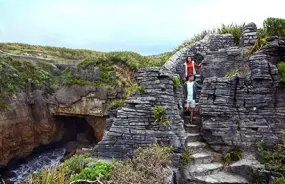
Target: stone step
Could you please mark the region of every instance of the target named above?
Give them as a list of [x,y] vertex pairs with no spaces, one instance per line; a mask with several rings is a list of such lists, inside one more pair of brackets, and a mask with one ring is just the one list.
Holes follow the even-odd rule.
[[206,146],[206,144],[202,142],[188,142],[186,145],[189,149],[192,154],[194,154],[202,151]]
[[247,180],[240,176],[231,174],[224,172],[218,172],[218,173],[210,175],[202,176],[194,176],[194,183],[197,184],[249,184],[249,182]]
[[[190,124],[199,125],[201,124],[201,117],[197,115],[196,114],[194,118],[193,117],[193,122]],[[190,120],[190,116],[184,116],[184,121],[186,125],[187,122],[188,124]],[[195,113],[197,114],[197,112]]]
[[187,137],[186,141],[187,143],[190,142],[200,141],[201,139],[201,135],[198,133],[187,133]]
[[207,164],[200,164],[190,165],[187,169],[187,171],[191,177],[193,179],[192,177],[197,176],[202,176],[209,175],[217,173],[223,169],[223,164],[219,163],[209,163]]
[[190,156],[192,160],[191,159],[191,163],[196,164],[202,164],[211,163],[214,159],[211,154],[204,152],[201,152],[194,154]]
[[189,133],[200,133],[200,126],[199,125],[189,124],[184,124],[184,126],[185,130]]

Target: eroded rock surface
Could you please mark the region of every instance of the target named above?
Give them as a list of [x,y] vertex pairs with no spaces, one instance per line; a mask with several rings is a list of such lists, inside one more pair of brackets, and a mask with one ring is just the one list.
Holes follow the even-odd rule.
[[[172,74],[160,68],[151,68],[144,70],[139,70],[136,75],[136,80],[139,86],[144,86],[144,92],[140,93],[138,92],[134,95],[126,99],[124,106],[117,113],[117,117],[111,119],[110,126],[107,131],[106,131],[102,141],[97,145],[95,149],[99,156],[104,157],[113,157],[122,158],[134,150],[139,147],[144,147],[149,144],[158,143],[166,145],[171,145],[177,151],[183,147],[185,141],[186,135],[183,125],[183,121],[180,115],[181,109],[178,108],[176,97],[173,87]],[[152,108],[156,105],[161,106],[167,110],[165,114],[170,126],[165,126],[157,121],[156,123],[152,115]]]
[[[97,142],[101,140],[106,129],[107,107],[109,101],[117,98],[121,98],[124,94],[124,90],[118,87],[111,90],[107,90],[100,87],[88,87],[72,86],[68,88],[62,88],[58,90],[53,94],[48,94],[47,92],[40,90],[35,90],[27,93],[23,92],[12,95],[6,97],[5,102],[7,104],[7,108],[0,111],[0,167],[6,165],[12,158],[22,158],[28,156],[38,146],[52,143],[61,140],[67,130],[64,126],[63,118],[57,118],[60,117],[78,117],[83,118],[82,122],[90,125],[93,129],[93,134],[96,138]],[[82,136],[78,134],[77,140],[84,142]]]
[[250,75],[246,77],[239,77],[235,76],[228,78],[223,78],[211,77],[204,80],[203,88],[200,99],[201,107],[200,111],[203,118],[203,135],[207,142],[217,149],[224,149],[228,146],[232,147],[235,146],[246,148],[254,147],[256,142],[263,140],[269,145],[277,142],[280,135],[280,131],[285,128],[285,103],[284,99],[285,95],[285,85],[280,83],[280,76],[276,64],[285,59],[285,43],[283,39],[275,38],[270,41],[268,45],[264,47],[259,51],[253,54],[249,59]]
[[56,125],[55,121],[49,114],[45,100],[46,100],[44,91],[35,91],[31,94],[37,98],[33,98],[29,103],[31,104],[26,103],[28,98],[26,93],[20,93],[7,97],[6,101],[8,105],[7,109],[5,111],[1,111],[0,116],[0,166],[6,165],[10,159],[20,157],[24,157],[30,154],[34,148],[40,145],[49,143],[56,140],[55,134],[56,132]]

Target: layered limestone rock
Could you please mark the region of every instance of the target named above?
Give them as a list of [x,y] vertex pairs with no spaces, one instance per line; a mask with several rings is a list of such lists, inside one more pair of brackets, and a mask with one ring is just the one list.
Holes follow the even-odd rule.
[[183,69],[184,71],[183,64],[185,63],[186,59],[187,56],[191,56],[196,63],[199,63],[203,61],[208,52],[212,52],[217,51],[221,49],[225,49],[234,46],[234,39],[232,35],[230,34],[226,34],[222,35],[218,34],[212,34],[214,35],[209,35],[205,36],[205,38],[200,41],[191,44],[178,51],[165,63],[163,67],[169,70],[174,73],[179,74],[181,77],[183,74]]
[[[201,72],[203,83],[203,87],[200,99],[200,111],[202,119],[203,136],[207,143],[217,150],[225,150],[230,147],[241,147],[246,149],[254,147],[256,142],[263,140],[269,145],[274,144],[280,137],[280,130],[284,129],[284,118],[285,110],[284,95],[285,85],[280,83],[280,75],[277,68],[277,63],[281,61],[285,61],[285,51],[284,40],[277,37],[272,37],[268,39],[268,43],[257,52],[250,57],[246,55],[247,49],[254,44],[257,39],[257,29],[255,23],[248,23],[244,28],[240,41],[239,47],[233,45],[233,37],[226,35],[214,35],[206,37],[201,41],[191,44],[175,54],[164,66],[166,68],[180,75],[183,73],[183,64],[187,55],[194,56],[198,54],[203,56]],[[220,38],[214,41],[208,38]],[[224,78],[226,75],[233,77]]]
[[[183,147],[185,141],[186,135],[183,125],[183,121],[180,115],[181,110],[177,104],[176,93],[173,88],[173,83],[172,74],[160,68],[151,68],[144,70],[139,70],[136,74],[136,80],[139,86],[144,86],[144,92],[137,92],[132,96],[127,98],[123,107],[117,112],[117,116],[109,120],[109,124],[108,131],[106,131],[102,141],[97,145],[95,149],[99,156],[104,157],[113,157],[122,158],[130,153],[135,149],[139,147],[144,147],[149,144],[158,143],[166,145],[172,145],[177,152]],[[152,110],[155,105],[160,106],[166,109],[165,116],[169,122],[169,126],[164,126],[161,122],[156,122],[152,116]],[[181,87],[178,90],[181,95]]]
[[244,77],[219,78],[215,77],[205,79],[204,82],[200,100],[201,106],[200,112],[203,119],[203,135],[207,142],[217,149],[225,149],[227,145],[231,147],[236,146],[246,148],[254,147],[256,142],[263,140],[269,145],[277,142],[280,135],[280,131],[285,128],[285,103],[284,99],[285,95],[285,85],[280,83],[280,76],[276,64],[281,61],[285,61],[285,44],[284,40],[277,38],[271,38],[269,43],[259,51],[255,53],[249,58],[250,76]]

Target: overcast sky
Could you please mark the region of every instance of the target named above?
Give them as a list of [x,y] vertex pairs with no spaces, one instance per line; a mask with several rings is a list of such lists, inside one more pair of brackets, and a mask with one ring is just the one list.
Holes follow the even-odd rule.
[[276,17],[285,18],[285,0],[188,0],[0,0],[0,42],[19,42],[42,45],[61,46],[73,48],[80,48],[91,49],[101,51],[112,51],[116,50],[125,51],[134,51],[144,55],[155,54],[171,50],[196,33],[202,30],[217,27],[222,23],[231,23],[254,22],[260,27],[264,19],[268,17]]

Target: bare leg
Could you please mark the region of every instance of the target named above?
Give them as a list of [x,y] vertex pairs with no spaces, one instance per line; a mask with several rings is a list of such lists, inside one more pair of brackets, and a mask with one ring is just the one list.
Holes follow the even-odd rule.
[[192,124],[193,120],[193,116],[194,110],[193,108],[189,108],[191,109],[190,112],[190,121]]

